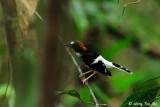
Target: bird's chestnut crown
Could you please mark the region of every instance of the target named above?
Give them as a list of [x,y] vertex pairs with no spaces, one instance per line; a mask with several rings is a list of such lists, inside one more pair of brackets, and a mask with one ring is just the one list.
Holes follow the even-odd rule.
[[71,41],[70,44],[66,45],[67,46],[71,47],[72,48],[77,52],[78,52],[86,51],[88,49],[82,44],[84,43],[80,43],[82,42],[75,40],[77,41]]

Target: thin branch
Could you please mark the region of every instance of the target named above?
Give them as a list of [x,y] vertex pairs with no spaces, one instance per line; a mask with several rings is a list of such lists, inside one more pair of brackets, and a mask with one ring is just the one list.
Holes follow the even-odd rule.
[[[136,4],[140,2],[142,0],[136,0],[138,1],[126,3],[123,7],[123,11],[122,12],[120,24],[119,23],[119,28],[120,28],[123,21],[123,17],[126,6],[132,4]],[[118,1],[119,3],[119,0]]]
[[[82,74],[82,71],[80,67],[75,59],[70,51],[66,46],[65,48],[66,50],[72,59],[74,63],[78,70],[79,74]],[[64,44],[64,43],[61,37],[59,35],[58,37],[62,44]]]
[[47,23],[41,16],[37,11],[34,12],[35,14],[42,22]]

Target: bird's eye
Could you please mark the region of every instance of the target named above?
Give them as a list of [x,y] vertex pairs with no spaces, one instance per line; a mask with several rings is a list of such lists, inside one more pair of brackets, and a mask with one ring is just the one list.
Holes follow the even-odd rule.
[[74,44],[74,41],[71,41],[70,44]]

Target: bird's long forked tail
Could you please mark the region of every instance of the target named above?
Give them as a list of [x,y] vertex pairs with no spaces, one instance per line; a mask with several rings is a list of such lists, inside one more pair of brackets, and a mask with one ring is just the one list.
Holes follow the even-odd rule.
[[114,66],[116,68],[123,71],[128,73],[132,75],[133,73],[129,70],[125,68],[124,67],[114,63],[112,63]]

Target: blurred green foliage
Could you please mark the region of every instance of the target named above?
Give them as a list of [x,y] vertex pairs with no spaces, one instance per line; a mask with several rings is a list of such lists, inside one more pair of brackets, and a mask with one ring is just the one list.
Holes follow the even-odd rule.
[[113,58],[115,55],[125,48],[131,44],[134,39],[133,37],[129,36],[121,40],[116,43],[111,47],[107,50],[105,50],[105,48],[100,49],[102,50],[101,53],[104,57],[104,58],[109,59]]
[[88,88],[85,87],[81,89],[80,92],[81,99],[84,101],[91,102],[92,100],[90,93],[88,89]]
[[[153,100],[156,96],[159,90],[160,82],[159,77],[160,65],[159,67],[160,58],[155,58],[154,54],[146,54],[151,51],[157,55],[160,55],[160,16],[159,12],[160,8],[160,0],[150,0],[146,1],[144,0],[137,4],[127,6],[124,13],[123,22],[121,27],[119,30],[118,27],[120,22],[123,5],[130,1],[124,0],[120,0],[119,4],[117,0],[70,0],[68,4],[68,8],[64,9],[72,25],[65,25],[68,26],[73,26],[70,31],[65,31],[73,34],[70,39],[68,36],[63,39],[69,40],[73,40],[77,39],[87,44],[88,44],[105,58],[110,61],[115,62],[133,71],[134,75],[129,75],[125,73],[115,69],[111,69],[113,76],[107,78],[101,75],[99,75],[90,80],[89,81],[94,92],[99,102],[108,103],[116,107],[118,104],[118,107],[121,103],[123,107],[130,102],[149,101]],[[18,76],[22,81],[18,81],[16,86],[20,89],[20,93],[18,99],[16,100],[15,93],[12,85],[9,85],[7,93],[6,101],[4,106],[8,107],[14,107],[14,105],[19,103],[23,104],[27,107],[36,106],[39,90],[39,65],[40,67],[39,61],[37,57],[42,57],[39,54],[40,48],[31,50],[34,46],[33,42],[29,41],[28,44],[31,46],[21,46],[22,53],[18,54],[19,59],[17,64],[20,66],[18,70]],[[8,78],[8,51],[6,39],[4,30],[3,17],[0,16],[0,84],[0,101],[4,95],[6,85],[6,81]],[[63,82],[72,88],[63,85],[61,90],[75,89],[76,86],[76,90],[69,92],[63,92],[63,94],[68,94],[79,98],[84,101],[93,102],[88,89],[81,84],[83,83],[75,83],[76,80],[75,78],[67,84],[67,80]],[[44,23],[38,19],[34,17],[31,23],[29,31],[28,38],[36,37],[40,47],[43,46],[43,35]],[[74,107],[78,105],[82,106],[90,107],[94,105],[85,104],[81,105],[80,101],[75,98],[63,95],[62,94],[61,99],[60,107]],[[64,68],[67,72],[76,74],[76,79],[78,77],[74,68],[73,63],[68,60],[71,60],[64,57],[67,52],[63,54],[60,60],[64,60],[67,61],[66,67]],[[46,11],[45,1],[39,1],[38,5],[37,10],[42,16],[46,16]],[[61,76],[64,78],[71,77],[74,75],[65,74],[67,75]],[[153,107],[159,107],[160,100],[156,100],[158,105]],[[97,31],[99,32],[94,35],[93,33]],[[0,10],[0,14],[2,14],[1,9]]]
[[[38,96],[39,90],[39,86],[38,82],[39,78],[37,65],[38,63],[36,59],[37,57],[35,55],[34,51],[28,48],[24,47],[22,47],[22,49],[21,53],[17,54],[19,56],[17,56],[19,60],[17,62],[18,65],[16,77],[20,79],[22,81],[17,81],[16,79],[14,83],[16,91],[18,91],[17,95],[16,96],[16,107],[19,107],[24,104],[24,107],[33,107],[37,106],[37,99],[39,95]],[[25,82],[25,86],[24,84]]]
[[109,102],[109,96],[107,96],[107,94],[101,89],[96,85],[95,84],[91,86],[91,87],[95,93],[95,95],[96,95],[98,99],[102,100],[104,102]]

